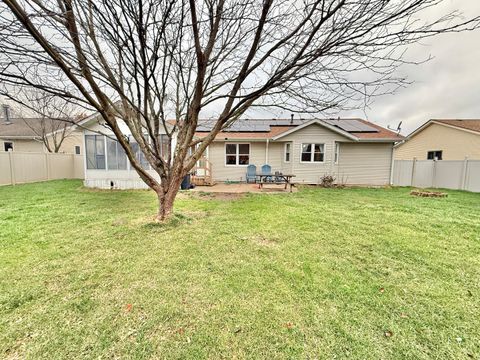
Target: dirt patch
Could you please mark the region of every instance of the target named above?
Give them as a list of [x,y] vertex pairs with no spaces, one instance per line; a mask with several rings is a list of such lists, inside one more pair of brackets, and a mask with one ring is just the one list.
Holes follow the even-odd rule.
[[232,201],[237,200],[244,197],[246,193],[233,193],[211,192],[212,193],[204,192],[197,192],[193,193],[192,191],[191,195],[201,199],[209,200],[212,199],[217,200]]
[[250,241],[257,245],[264,247],[273,247],[277,245],[277,239],[268,237],[262,234],[253,234],[255,235],[247,236],[242,236],[238,237],[239,240],[244,241]]
[[261,246],[268,247],[272,247],[276,245],[276,243],[275,239],[273,239],[260,235],[256,234],[258,235],[253,236],[252,240],[257,244]]

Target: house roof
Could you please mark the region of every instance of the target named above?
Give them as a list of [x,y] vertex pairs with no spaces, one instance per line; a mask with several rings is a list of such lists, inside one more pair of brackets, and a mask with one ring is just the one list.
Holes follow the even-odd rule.
[[424,129],[432,124],[437,124],[442,125],[448,127],[452,127],[461,130],[473,133],[477,133],[480,134],[480,119],[430,119],[412,132],[405,138],[405,140],[395,146],[399,146],[403,144],[415,135],[420,132]]
[[[240,119],[229,129],[222,131],[216,136],[216,140],[233,139],[270,139],[275,140],[301,129],[314,123],[327,128],[355,141],[390,141],[395,142],[405,139],[400,135],[368,121],[356,118],[349,118],[347,119],[296,119],[292,121],[289,119]],[[213,121],[209,120],[203,120],[199,125],[197,129],[196,136],[201,137],[207,134]]]
[[[42,135],[42,123],[41,118],[14,118],[8,123],[0,119],[0,138],[16,138],[31,139],[38,138],[40,133]],[[63,128],[66,121],[49,119],[46,131],[51,132],[59,130]]]
[[480,134],[480,119],[432,119],[429,121],[444,124],[456,127],[462,129],[470,130],[472,131],[479,132]]

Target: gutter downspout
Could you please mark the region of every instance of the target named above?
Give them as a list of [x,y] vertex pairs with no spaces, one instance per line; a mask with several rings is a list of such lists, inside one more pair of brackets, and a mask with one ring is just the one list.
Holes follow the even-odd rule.
[[391,156],[390,173],[390,184],[392,187],[393,183],[394,167],[394,145],[392,142],[391,152]]
[[269,158],[269,140],[267,137],[266,142],[265,159],[265,164],[266,164],[270,163],[268,162]]

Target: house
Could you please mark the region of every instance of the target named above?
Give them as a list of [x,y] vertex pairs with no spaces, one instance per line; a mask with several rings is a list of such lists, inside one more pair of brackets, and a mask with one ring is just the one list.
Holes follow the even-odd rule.
[[415,158],[419,160],[463,160],[466,158],[473,160],[480,160],[480,120],[466,119],[433,119],[428,121],[417,129],[407,136],[405,140],[396,145],[394,155],[395,160],[411,160]]
[[[385,185],[390,183],[394,143],[403,140],[402,136],[363,119],[315,119],[311,120],[289,119],[241,119],[217,135],[199,162],[208,163],[205,167],[209,169],[209,175],[215,182],[230,181],[245,181],[247,165],[254,164],[259,168],[264,164],[269,164],[273,171],[295,174],[294,183],[318,184],[322,176],[329,174],[334,175],[338,183],[366,185]],[[85,185],[90,187],[109,188],[147,188],[131,167],[122,149],[116,141],[97,132],[102,131],[106,136],[108,131],[93,117],[81,124],[89,130],[84,130],[85,152]],[[214,121],[204,120],[199,123],[195,136],[199,138],[206,136]],[[207,174],[199,173],[205,166],[199,166],[194,169],[198,178]],[[119,123],[125,135],[129,136],[128,127]],[[142,162],[143,154],[136,146],[138,159]],[[145,168],[150,169],[148,164],[145,160]],[[164,130],[160,136],[166,137]],[[175,138],[171,146],[175,147]]]
[[[295,175],[294,182],[299,183],[318,184],[323,175],[333,175],[338,183],[365,185],[389,185],[392,166],[393,144],[403,139],[400,135],[370,122],[360,119],[276,119],[270,120],[260,119],[258,120],[239,120],[227,130],[219,133],[208,149],[206,156],[211,165],[212,176],[215,181],[245,181],[246,169],[247,164],[255,164],[259,172],[262,164],[269,164],[273,170]],[[204,123],[197,131],[197,137],[205,136],[210,124]]]
[[[66,123],[59,120],[32,118],[18,118],[10,117],[7,112],[0,121],[0,152],[6,151],[25,152],[48,152],[41,135],[46,136],[51,145],[55,136],[59,139],[60,135],[55,135],[55,131],[62,131]],[[58,152],[79,154],[83,153],[83,142],[82,131],[74,126],[68,126],[66,129],[66,134]]]

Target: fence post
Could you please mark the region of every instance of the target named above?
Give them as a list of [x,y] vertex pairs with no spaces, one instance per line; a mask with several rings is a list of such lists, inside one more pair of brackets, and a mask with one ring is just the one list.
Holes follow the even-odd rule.
[[436,176],[437,160],[435,159],[433,160],[432,171],[432,188],[436,188]]
[[16,183],[15,175],[14,170],[14,164],[13,155],[13,151],[9,150],[11,151],[8,151],[9,157],[9,158],[10,178],[12,186],[13,185],[17,184]]
[[45,154],[45,159],[46,175],[46,180],[50,180],[50,161],[49,154],[48,150]]
[[468,156],[466,156],[463,163],[462,175],[461,182],[461,188],[462,190],[466,190],[467,181],[468,171]]
[[411,182],[411,186],[414,187],[414,181],[415,175],[416,163],[417,159],[418,158],[414,157],[412,163],[412,169]]

